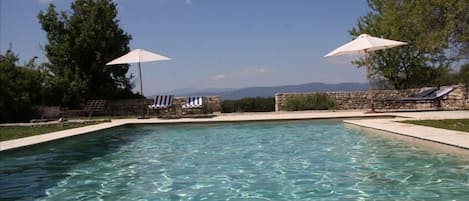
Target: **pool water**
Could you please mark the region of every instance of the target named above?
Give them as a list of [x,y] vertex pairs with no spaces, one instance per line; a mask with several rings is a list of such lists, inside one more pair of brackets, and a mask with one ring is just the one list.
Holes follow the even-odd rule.
[[421,149],[410,144],[400,141],[362,133],[347,128],[339,121],[291,121],[285,122],[164,126],[160,125],[130,126],[117,128],[6,153],[0,154],[0,200],[88,200],[92,199],[113,200],[467,200],[469,193],[469,159]]

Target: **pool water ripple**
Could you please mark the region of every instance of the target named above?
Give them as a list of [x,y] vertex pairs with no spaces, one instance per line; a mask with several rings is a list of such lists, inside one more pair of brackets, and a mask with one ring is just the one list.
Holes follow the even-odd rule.
[[287,122],[169,126],[127,126],[69,139],[61,142],[33,147],[27,150],[0,155],[0,199],[13,200],[86,200],[91,199],[114,200],[361,200],[464,200],[469,193],[469,160],[441,153],[424,150],[401,141],[361,133],[345,128],[341,122],[292,121]]

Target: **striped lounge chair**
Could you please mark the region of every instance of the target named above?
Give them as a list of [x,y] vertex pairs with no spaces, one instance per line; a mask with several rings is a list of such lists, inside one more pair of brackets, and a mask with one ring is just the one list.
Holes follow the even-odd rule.
[[404,102],[413,102],[432,101],[437,101],[441,99],[446,95],[450,93],[454,89],[451,87],[442,87],[441,89],[431,88],[418,93],[410,96],[408,97],[401,97],[386,99],[387,101]]
[[203,109],[204,107],[204,102],[203,97],[199,97],[201,96],[197,97],[187,97],[185,104],[182,105],[182,109],[187,112],[188,111],[194,109]]
[[174,95],[159,95],[155,96],[154,102],[152,105],[148,105],[148,108],[152,110],[164,110],[171,109],[173,105],[173,101]]

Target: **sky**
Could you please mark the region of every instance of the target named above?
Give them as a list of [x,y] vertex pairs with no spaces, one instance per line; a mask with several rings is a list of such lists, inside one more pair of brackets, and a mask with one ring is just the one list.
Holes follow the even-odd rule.
[[[352,40],[348,31],[357,25],[358,19],[369,11],[365,0],[114,0],[117,4],[119,25],[123,30],[131,35],[130,49],[140,48],[170,57],[170,61],[142,63],[144,94],[156,94],[183,88],[240,88],[254,86],[269,86],[290,85],[314,82],[332,83],[351,82],[366,82],[366,71],[362,68],[358,69],[350,63],[350,59],[338,58],[322,58],[330,51]],[[11,46],[13,51],[19,55],[21,65],[35,56],[39,57],[38,62],[47,62],[42,46],[47,44],[46,34],[41,28],[37,18],[39,11],[46,9],[51,2],[56,6],[58,11],[70,11],[71,0],[0,0],[0,51],[3,55]],[[134,63],[128,72],[138,76],[138,68]],[[138,79],[134,90],[139,90]]]

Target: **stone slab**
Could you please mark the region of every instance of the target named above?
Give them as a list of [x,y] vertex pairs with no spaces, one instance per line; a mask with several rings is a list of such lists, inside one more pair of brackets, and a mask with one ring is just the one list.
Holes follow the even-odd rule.
[[400,118],[386,119],[372,119],[350,120],[344,120],[344,123],[377,130],[388,132],[388,133],[402,135],[415,138],[439,143],[469,150],[469,133],[467,132],[458,131],[429,127],[398,122],[400,121],[412,119],[413,120],[436,119],[452,119],[469,118],[469,112],[451,112],[441,113],[434,112],[436,113],[420,113],[408,114],[406,118],[398,117]]

